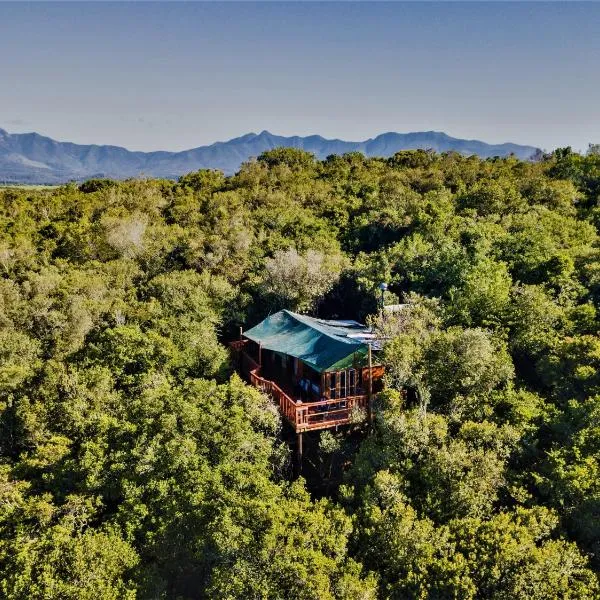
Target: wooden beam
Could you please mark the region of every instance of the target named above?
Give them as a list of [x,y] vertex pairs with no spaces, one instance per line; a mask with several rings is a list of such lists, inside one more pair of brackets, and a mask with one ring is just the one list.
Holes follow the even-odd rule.
[[372,392],[373,388],[372,383],[372,347],[370,342],[368,345],[368,420],[369,426],[372,426],[373,422]]
[[297,435],[297,472],[299,476],[302,471],[302,466],[303,444],[303,432],[299,432]]

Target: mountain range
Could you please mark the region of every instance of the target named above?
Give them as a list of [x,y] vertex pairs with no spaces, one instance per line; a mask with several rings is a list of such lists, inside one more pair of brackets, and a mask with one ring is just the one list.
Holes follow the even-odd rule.
[[219,169],[228,174],[236,172],[244,161],[276,147],[293,147],[312,152],[321,160],[329,155],[358,151],[369,157],[388,157],[401,150],[414,149],[432,149],[438,152],[455,151],[467,155],[476,155],[483,158],[513,154],[527,161],[538,149],[534,147],[507,143],[495,145],[475,140],[458,139],[441,132],[385,133],[364,141],[355,142],[324,138],[318,135],[285,137],[264,131],[259,134],[251,133],[230,140],[179,152],[158,151],[152,152],[130,151],[124,148],[110,145],[84,145],[57,141],[36,133],[11,134],[0,128],[0,182],[11,183],[51,184],[100,177],[121,179],[138,176],[162,177],[175,179],[184,174],[203,168]]

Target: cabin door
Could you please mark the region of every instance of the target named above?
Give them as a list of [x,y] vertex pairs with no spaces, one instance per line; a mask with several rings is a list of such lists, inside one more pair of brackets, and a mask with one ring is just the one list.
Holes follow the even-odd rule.
[[347,396],[356,396],[357,378],[357,373],[355,369],[350,369],[347,371],[348,387]]
[[330,393],[329,398],[331,399],[335,399],[338,397],[337,392],[337,386],[338,380],[337,373],[333,372],[329,374],[329,379]]

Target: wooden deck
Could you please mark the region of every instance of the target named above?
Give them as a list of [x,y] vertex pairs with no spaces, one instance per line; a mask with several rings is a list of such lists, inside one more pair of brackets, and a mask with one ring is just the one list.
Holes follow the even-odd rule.
[[277,383],[261,376],[261,367],[249,354],[244,351],[247,341],[242,340],[230,343],[231,348],[237,355],[240,361],[240,370],[250,383],[265,393],[270,395],[277,404],[282,414],[297,433],[331,428],[352,423],[366,418],[368,405],[368,395],[364,394],[342,398],[312,402],[303,402],[288,395]]

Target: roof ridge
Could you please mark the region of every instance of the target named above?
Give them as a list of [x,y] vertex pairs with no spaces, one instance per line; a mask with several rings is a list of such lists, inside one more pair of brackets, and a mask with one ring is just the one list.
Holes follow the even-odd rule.
[[[307,326],[312,328],[331,339],[344,343],[348,343],[352,345],[361,345],[365,343],[360,340],[346,336],[337,335],[327,330],[319,321],[323,321],[328,322],[326,320],[296,313],[287,309],[282,310],[297,321]],[[366,327],[357,322],[354,322],[361,327]],[[328,321],[331,323],[336,321]]]

